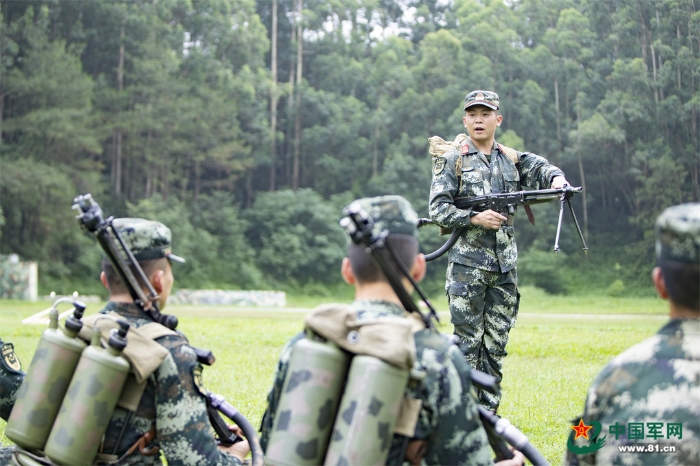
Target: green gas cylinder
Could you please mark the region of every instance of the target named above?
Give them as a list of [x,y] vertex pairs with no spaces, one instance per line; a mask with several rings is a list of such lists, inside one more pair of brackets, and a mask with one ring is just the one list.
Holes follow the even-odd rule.
[[76,337],[82,326],[81,319],[86,306],[80,302],[72,302],[75,310],[72,316],[67,319],[64,328],[59,328],[57,304],[62,300],[58,300],[51,310],[49,328],[43,332],[25,378],[18,392],[17,397],[5,430],[5,435],[25,450],[39,450],[43,449],[60,406],[82,352],[86,346],[85,342]]
[[126,345],[126,335],[129,328],[129,322],[118,320],[120,328],[112,331],[106,348],[102,348],[100,344],[101,333],[99,327],[95,328],[91,344],[83,352],[44,449],[46,456],[59,465],[88,465],[92,464],[125,382],[131,365],[121,354]]
[[322,465],[347,371],[350,355],[332,343],[301,339],[294,345],[266,453],[265,464],[274,466],[293,465]]
[[391,365],[373,356],[357,355],[352,360],[344,392],[335,422],[332,438],[325,459],[325,465],[360,465],[365,466],[385,464],[393,436],[394,428],[398,418],[406,386],[408,382],[409,372]]

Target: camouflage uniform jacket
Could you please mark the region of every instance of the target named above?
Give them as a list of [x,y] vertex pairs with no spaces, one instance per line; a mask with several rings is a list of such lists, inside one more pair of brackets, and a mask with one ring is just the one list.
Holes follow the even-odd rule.
[[[571,465],[700,465],[700,319],[677,319],[669,322],[654,336],[632,347],[612,360],[600,373],[589,390],[582,419],[587,426],[596,421],[602,424],[601,437],[607,435],[604,448],[587,455],[576,456],[568,452],[567,463]],[[676,445],[676,453],[619,453],[618,445],[643,445],[648,443]],[[630,422],[643,424],[643,440],[629,440],[627,429]],[[649,436],[650,423],[660,425],[660,438],[654,439]],[[620,432],[619,439],[608,427],[617,423],[625,427],[625,433]],[[668,423],[681,423],[680,431],[669,432]]]
[[430,195],[429,210],[431,219],[441,226],[448,228],[456,228],[467,227],[458,241],[449,252],[449,261],[484,270],[500,272],[508,272],[516,267],[517,253],[512,227],[493,230],[471,225],[472,210],[459,210],[452,204],[457,197],[472,197],[491,193],[514,192],[524,189],[550,188],[553,177],[563,175],[560,169],[548,163],[546,159],[535,154],[502,148],[517,154],[518,163],[514,164],[495,142],[489,159],[479,151],[471,140],[467,140],[461,151],[451,150],[440,156],[435,158]]
[[[426,329],[415,333],[416,353],[414,368],[428,373],[420,385],[406,388],[406,393],[413,398],[422,400],[422,406],[413,438],[428,440],[428,449],[423,460],[428,464],[473,465],[494,465],[486,435],[478,415],[476,402],[470,390],[471,385],[470,370],[458,348],[434,330]],[[302,332],[291,339],[284,347],[273,378],[273,385],[268,395],[268,407],[263,417],[261,428],[261,444],[265,450],[269,438],[294,343],[305,337]],[[357,321],[377,319],[386,316],[405,315],[405,310],[393,304],[377,300],[359,300],[351,304],[359,311]],[[403,464],[399,458],[402,448],[403,437],[394,435],[387,464]]]
[[[158,338],[157,342],[171,352],[147,381],[147,386],[136,411],[132,414],[116,455],[120,456],[155,424],[156,436],[147,447],[159,446],[167,461],[168,466],[183,465],[241,465],[240,460],[219,450],[207,415],[205,399],[195,384],[195,371],[201,371],[201,366],[184,336],[171,335]],[[136,327],[153,322],[152,318],[135,304],[109,302],[102,313],[116,313]],[[118,406],[113,415],[106,432],[102,452],[111,454],[128,412]],[[160,455],[144,456],[137,451],[123,460],[118,464],[161,465]]]

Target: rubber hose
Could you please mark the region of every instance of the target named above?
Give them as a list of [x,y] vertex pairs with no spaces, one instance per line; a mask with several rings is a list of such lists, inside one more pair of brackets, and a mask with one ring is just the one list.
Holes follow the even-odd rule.
[[456,243],[460,236],[464,228],[460,228],[454,230],[449,238],[446,243],[437,250],[429,254],[425,254],[425,260],[428,262],[436,259],[440,257],[452,247]]
[[250,446],[252,457],[252,466],[264,466],[264,457],[257,432],[255,428],[250,423],[237,409],[230,404],[220,395],[210,394],[210,398],[214,407],[240,427],[244,434]]

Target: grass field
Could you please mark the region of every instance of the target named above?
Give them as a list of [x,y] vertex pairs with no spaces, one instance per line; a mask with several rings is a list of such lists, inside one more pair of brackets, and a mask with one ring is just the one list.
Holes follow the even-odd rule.
[[[630,346],[652,335],[664,324],[667,311],[666,303],[658,299],[634,298],[615,298],[600,296],[551,297],[534,288],[523,288],[520,315],[511,335],[504,367],[503,398],[499,414],[508,419],[528,436],[533,444],[555,465],[562,463],[570,420],[581,413],[587,389],[597,372],[614,356]],[[186,333],[192,345],[213,350],[218,362],[204,371],[204,382],[209,390],[222,394],[254,424],[258,426],[265,406],[265,398],[279,352],[287,339],[302,329],[303,309],[320,304],[321,298],[289,297],[287,309],[245,309],[226,307],[199,308],[186,306],[167,308],[168,312],[176,314],[180,320],[179,329]],[[42,326],[20,324],[22,319],[50,306],[48,302],[31,303],[0,300],[0,338],[12,342],[26,370],[29,364],[38,338],[43,330]],[[452,333],[444,297],[432,301],[442,318],[441,332]],[[86,313],[91,314],[101,309],[102,304],[90,303]],[[6,445],[9,441],[3,434],[2,441]],[[4,422],[0,421],[0,430],[4,431]],[[64,304],[59,310],[70,308]]]

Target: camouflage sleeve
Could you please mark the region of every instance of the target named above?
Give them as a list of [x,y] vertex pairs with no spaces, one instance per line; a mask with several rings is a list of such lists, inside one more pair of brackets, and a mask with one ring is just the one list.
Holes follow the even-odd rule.
[[304,333],[300,332],[287,342],[283,348],[273,376],[273,384],[267,396],[268,406],[263,415],[260,431],[261,432],[260,439],[261,447],[265,452],[274,421],[275,415],[280,398],[290,359],[293,346],[295,343],[304,337]]
[[524,152],[526,153],[519,153],[519,168],[521,181],[521,185],[537,189],[549,189],[553,178],[557,176],[564,176],[564,172],[557,167],[548,163],[546,159],[535,154]]
[[155,374],[156,380],[156,427],[158,440],[169,466],[199,465],[203,464],[220,466],[229,465],[242,465],[240,460],[218,449],[207,413],[205,399],[195,380],[195,372],[202,369],[192,348],[182,341],[181,344],[167,345],[170,353],[161,364]]
[[[438,391],[434,395],[435,404],[434,408],[437,412],[433,414],[435,420],[429,438],[429,446],[425,458],[426,464],[441,464],[479,466],[494,465],[487,436],[479,417],[476,401],[471,392],[470,370],[463,356],[455,345],[449,345],[441,364],[438,359],[430,356],[424,359],[430,363],[442,365],[438,379],[434,385]],[[430,396],[424,402],[424,407],[431,407]]]
[[452,150],[439,157],[435,157],[434,163],[429,202],[429,214],[432,220],[442,227],[450,228],[455,227],[462,227],[471,225],[470,216],[471,209],[463,210],[457,208],[453,205],[454,199],[457,195],[459,191],[459,185],[456,170],[456,159],[461,156],[458,151]]
[[0,418],[6,421],[8,420],[16,399],[18,390],[24,380],[25,374],[21,369],[21,364],[14,351],[13,343],[4,343],[0,340],[2,356],[0,360]]

